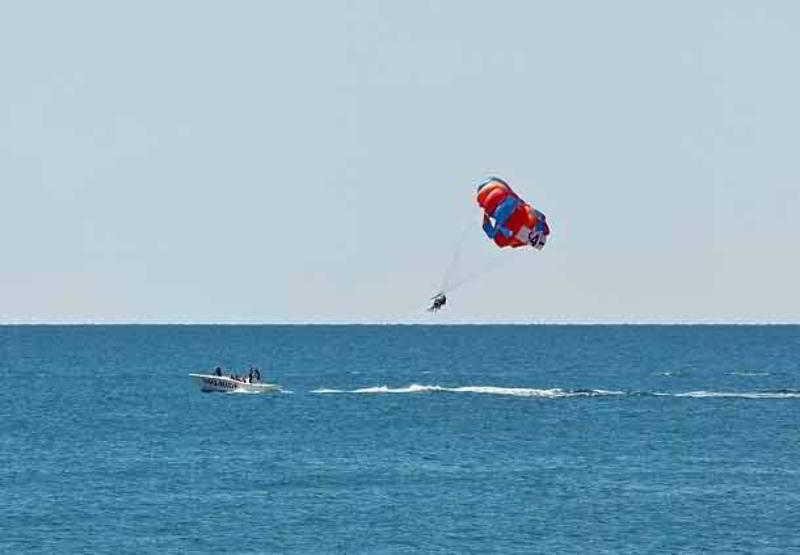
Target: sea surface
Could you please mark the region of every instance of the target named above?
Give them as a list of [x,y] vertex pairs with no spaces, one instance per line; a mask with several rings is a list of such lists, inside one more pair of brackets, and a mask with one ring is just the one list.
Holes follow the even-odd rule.
[[[429,553],[800,553],[800,326],[3,326],[0,337],[0,552]],[[220,364],[240,372],[253,363],[284,389],[275,394],[201,393],[187,375]]]

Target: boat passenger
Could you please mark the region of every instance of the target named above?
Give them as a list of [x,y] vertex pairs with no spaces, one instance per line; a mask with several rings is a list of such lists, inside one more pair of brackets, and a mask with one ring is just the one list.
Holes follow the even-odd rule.
[[222,372],[221,367],[217,366],[215,369],[215,375],[219,377],[223,376],[222,375]]

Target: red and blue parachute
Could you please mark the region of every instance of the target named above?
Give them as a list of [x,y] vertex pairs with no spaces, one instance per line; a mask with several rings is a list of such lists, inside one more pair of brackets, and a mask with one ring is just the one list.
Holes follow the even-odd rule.
[[476,199],[479,206],[484,210],[483,221],[483,229],[487,236],[495,242],[500,248],[509,246],[515,248],[526,246],[530,246],[538,250],[543,248],[550,233],[545,215],[520,198],[504,180],[494,176],[488,178],[478,186]]
[[[545,246],[550,230],[544,214],[534,208],[513,191],[509,184],[499,177],[491,176],[482,181],[477,187],[476,200],[483,212],[483,231],[497,246],[517,248],[528,246],[540,250]],[[438,291],[431,299],[432,303],[427,311],[435,313],[444,308],[447,303],[446,294],[468,282],[504,264],[507,256],[500,256],[492,260],[491,264],[476,271],[468,272],[464,275],[458,276],[457,267],[460,261],[463,243],[467,236],[462,233],[462,238],[454,252],[451,262],[446,268],[441,286]],[[473,228],[471,223],[464,231],[465,233]]]

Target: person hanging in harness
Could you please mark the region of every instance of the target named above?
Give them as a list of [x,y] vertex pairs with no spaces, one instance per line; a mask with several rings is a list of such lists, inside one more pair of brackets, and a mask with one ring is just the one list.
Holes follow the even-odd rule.
[[432,300],[432,305],[428,308],[428,312],[435,312],[439,310],[445,306],[447,301],[445,293],[438,293]]

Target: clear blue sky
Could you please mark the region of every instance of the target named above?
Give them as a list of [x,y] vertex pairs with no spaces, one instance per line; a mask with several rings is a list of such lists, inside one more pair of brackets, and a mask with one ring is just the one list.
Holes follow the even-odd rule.
[[[439,283],[466,222],[472,220],[457,271],[466,276],[490,261],[510,263],[453,291],[441,322],[521,321],[556,322],[800,321],[800,101],[800,4],[793,2],[253,2],[7,2],[0,11],[0,322],[349,322],[432,321],[418,311]],[[492,171],[507,178],[519,192],[548,214],[554,233],[543,253],[491,252],[481,233],[472,182]]]

